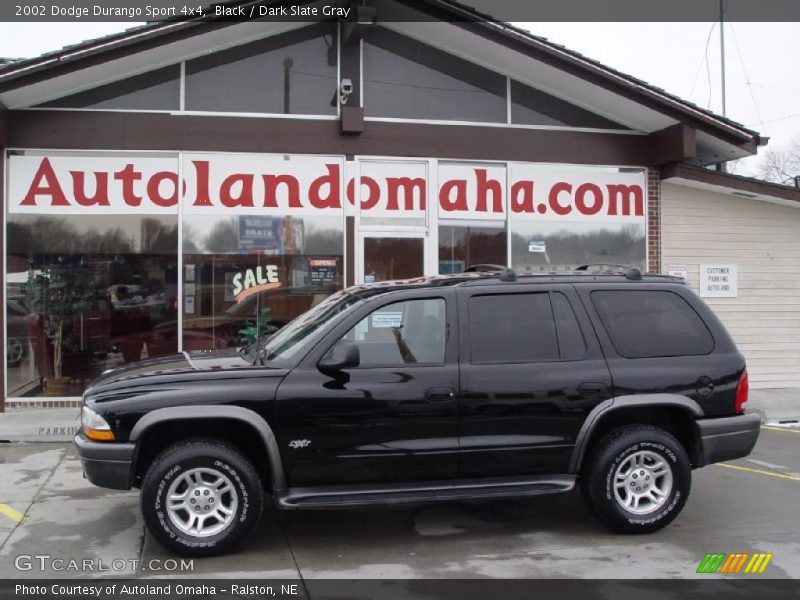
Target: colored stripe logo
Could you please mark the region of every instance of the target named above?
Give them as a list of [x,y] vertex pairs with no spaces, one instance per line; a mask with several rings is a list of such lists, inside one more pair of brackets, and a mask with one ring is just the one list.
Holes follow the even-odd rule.
[[699,564],[696,572],[704,574],[737,574],[741,573],[750,574],[759,574],[763,573],[772,559],[773,553],[706,553],[704,557]]

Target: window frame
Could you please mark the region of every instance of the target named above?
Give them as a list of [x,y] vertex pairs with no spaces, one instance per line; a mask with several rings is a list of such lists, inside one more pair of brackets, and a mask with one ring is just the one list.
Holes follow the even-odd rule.
[[[675,290],[662,287],[652,287],[633,289],[615,286],[606,288],[594,288],[587,291],[586,298],[593,314],[593,319],[598,323],[608,345],[619,358],[626,360],[645,360],[679,358],[702,356],[708,356],[714,353],[717,347],[717,340],[711,328],[690,298],[683,295]],[[707,332],[711,342],[711,347],[708,352],[687,354],[661,354],[645,356],[627,356],[621,352],[610,333],[603,316],[595,304],[593,296],[597,292],[614,292],[633,293],[650,292],[671,294],[678,297],[688,309],[694,313]]]
[[422,299],[443,299],[445,303],[445,359],[443,363],[410,364],[402,366],[359,366],[352,370],[382,369],[447,367],[458,365],[459,341],[464,336],[459,336],[458,319],[458,309],[453,288],[436,289],[424,288],[422,289],[405,289],[387,292],[377,289],[373,292],[374,296],[359,304],[344,318],[298,361],[297,368],[316,370],[321,359],[359,322],[365,317],[384,306],[398,302]]
[[[483,289],[479,287],[466,289],[459,303],[460,314],[465,315],[465,328],[468,334],[461,337],[461,361],[466,364],[478,366],[491,365],[502,365],[562,363],[570,363],[579,362],[587,359],[589,355],[589,343],[585,329],[580,319],[578,311],[569,294],[558,288],[533,284],[513,286],[509,289],[497,290],[490,287]],[[470,309],[470,301],[474,296],[526,295],[529,294],[547,294],[554,326],[558,358],[554,359],[473,361],[471,341],[473,333],[469,319]],[[553,308],[553,294],[560,294],[564,297],[571,309],[584,343],[584,352],[580,357],[572,358],[563,358],[561,348],[563,334]]]
[[360,323],[371,316],[376,312],[394,304],[407,303],[429,300],[441,300],[444,304],[444,354],[442,362],[408,363],[395,363],[363,365],[359,364],[354,370],[378,369],[403,369],[411,367],[442,367],[449,363],[447,360],[449,329],[447,300],[442,296],[429,296],[431,297],[407,298],[395,300],[382,304],[373,308],[367,313],[362,316],[341,336],[329,347],[329,351],[334,346],[341,341]]
[[[370,104],[365,99],[362,103],[365,113],[365,120],[393,122],[405,122],[505,126],[509,125],[509,79],[506,74],[482,65],[473,60],[469,60],[428,43],[408,36],[391,29],[382,27],[367,32],[361,43],[361,87],[364,99],[369,96],[366,62],[368,45],[411,62],[444,74],[498,98],[502,111],[497,120],[457,118],[439,118],[428,116],[388,116],[370,112]],[[453,74],[451,69],[440,69],[443,63],[448,63],[449,68],[456,64],[471,79],[463,79]],[[494,86],[487,83],[488,78],[496,78]],[[429,63],[420,61],[420,54],[428,59]]]

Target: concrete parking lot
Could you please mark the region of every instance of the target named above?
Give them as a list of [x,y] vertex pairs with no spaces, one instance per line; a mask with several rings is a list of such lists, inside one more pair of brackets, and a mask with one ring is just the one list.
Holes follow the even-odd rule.
[[585,509],[578,494],[482,503],[457,503],[389,509],[281,513],[268,509],[259,528],[245,546],[234,555],[210,559],[194,559],[192,571],[164,571],[175,567],[172,556],[145,533],[138,506],[138,491],[120,492],[95,488],[82,479],[80,465],[68,443],[3,444],[0,448],[0,578],[76,577],[89,575],[84,568],[70,569],[69,559],[111,569],[103,575],[269,578],[431,578],[492,577],[515,578],[692,578],[706,552],[768,552],[774,555],[763,577],[800,578],[800,521],[797,517],[800,495],[800,429],[764,428],[754,453],[746,459],[696,470],[689,502],[679,519],[665,530],[649,536],[621,536],[608,533]]

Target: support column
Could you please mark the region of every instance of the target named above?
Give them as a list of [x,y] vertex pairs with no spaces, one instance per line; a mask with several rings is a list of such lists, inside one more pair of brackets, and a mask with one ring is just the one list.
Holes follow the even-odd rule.
[[654,273],[661,273],[661,187],[660,174],[658,169],[650,168],[647,174],[647,237],[648,259],[647,271]]
[[[5,207],[5,185],[4,176],[6,157],[5,149],[6,150],[8,135],[8,112],[5,107],[0,102],[0,160],[3,160],[0,164],[0,248],[5,248],[5,242],[4,238],[6,230],[5,216],[6,212]],[[0,412],[5,412],[5,393],[6,389],[5,372],[5,365],[0,371]],[[5,323],[5,306],[0,307],[0,339],[4,338]],[[0,282],[5,286],[6,284],[5,261],[4,257],[0,262]],[[1,297],[5,299],[5,289]]]

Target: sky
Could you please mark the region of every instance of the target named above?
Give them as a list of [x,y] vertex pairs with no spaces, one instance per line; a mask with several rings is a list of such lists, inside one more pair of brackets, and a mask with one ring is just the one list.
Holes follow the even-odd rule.
[[[703,107],[722,113],[720,46],[720,28],[718,23],[515,23],[534,33],[647,82]],[[800,134],[800,23],[725,23],[726,91],[727,116],[770,138],[769,147],[781,148]],[[129,23],[0,23],[0,57],[28,58],[88,39],[123,30],[137,24]],[[756,175],[761,155],[737,162],[733,171],[748,175]]]

